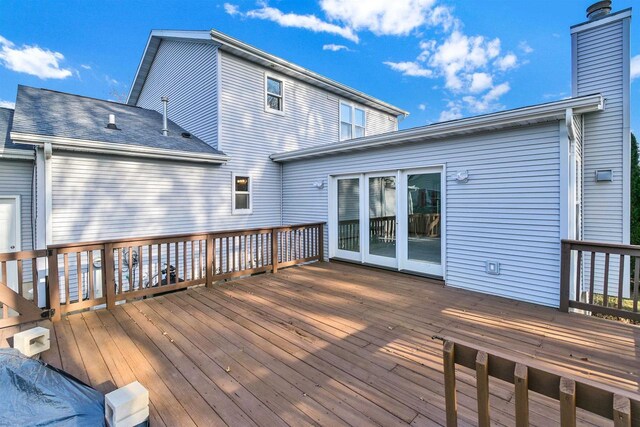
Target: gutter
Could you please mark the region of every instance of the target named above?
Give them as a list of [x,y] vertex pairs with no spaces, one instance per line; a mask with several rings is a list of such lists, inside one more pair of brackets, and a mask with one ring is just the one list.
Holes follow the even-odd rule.
[[27,160],[31,160],[35,159],[35,155],[34,151],[30,150],[16,149],[4,149],[0,151],[0,159],[8,159]]
[[17,132],[11,132],[10,138],[16,143],[40,146],[51,143],[52,149],[81,152],[117,155],[144,158],[150,158],[216,164],[223,164],[227,162],[232,158],[223,154],[216,154],[198,153],[158,148],[153,148],[115,143],[108,143],[97,141],[60,137],[38,135],[36,134],[28,134]]
[[420,140],[442,138],[454,135],[466,134],[503,128],[539,121],[556,119],[561,120],[565,118],[567,109],[572,109],[573,114],[581,114],[604,110],[604,98],[599,94],[591,95],[501,112],[435,124],[426,126],[367,137],[287,152],[271,154],[270,159],[277,162],[283,162],[312,157],[373,148],[410,142]]

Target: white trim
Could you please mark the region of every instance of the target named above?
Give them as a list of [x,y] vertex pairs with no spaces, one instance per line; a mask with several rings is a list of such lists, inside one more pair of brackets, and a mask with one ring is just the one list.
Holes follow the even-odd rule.
[[46,248],[46,234],[47,214],[46,205],[47,207],[46,196],[47,185],[46,182],[46,171],[44,149],[42,148],[37,148],[35,164],[35,169],[36,177],[35,186],[33,190],[35,209],[35,221],[36,233],[34,244],[34,249]]
[[[266,112],[282,116],[284,116],[286,110],[285,91],[286,81],[281,76],[271,73],[264,71],[264,108],[265,112]],[[269,107],[268,102],[268,80],[270,79],[275,80],[281,83],[281,104],[282,110],[277,110]]]
[[572,26],[570,30],[572,35],[575,33],[580,32],[601,26],[617,21],[622,19],[631,17],[632,8],[628,8],[623,10],[592,21],[588,21],[584,23]]
[[[338,137],[339,141],[346,141],[351,140],[357,138],[361,138],[366,137],[367,115],[367,109],[353,102],[340,99],[339,103],[338,116],[338,130],[339,134]],[[348,106],[350,108],[351,132],[351,138],[342,138],[342,120],[341,113],[342,105]],[[356,137],[355,134],[356,123],[355,122],[355,110],[357,109],[364,112],[364,126],[358,126],[363,128],[364,135],[361,137]]]
[[53,228],[52,205],[53,196],[52,195],[52,179],[53,159],[52,161],[53,151],[50,143],[45,143],[43,152],[45,161],[45,215],[45,245],[47,246],[53,244]]
[[109,143],[98,141],[70,138],[11,132],[11,138],[18,143],[40,146],[49,142],[56,149],[62,150],[109,154],[136,157],[165,159],[169,159],[177,161],[183,161],[220,164],[226,163],[231,158],[225,155],[190,152],[149,147],[116,143]]
[[[232,205],[232,215],[249,215],[253,213],[253,176],[249,173],[236,172],[232,172],[232,178],[231,182],[232,192],[231,191],[232,199],[231,201]],[[248,193],[249,197],[249,209],[236,209],[236,185],[236,177],[247,177],[249,180]],[[248,192],[241,192],[240,192],[240,194],[244,194]]]
[[577,34],[573,33],[575,34],[571,34],[571,93],[572,97],[578,97],[578,73],[577,68],[578,56],[577,49],[578,51]]
[[[631,148],[630,107],[631,109],[630,95],[631,91],[630,86],[630,17],[623,22],[623,33],[622,37],[623,55],[623,62],[622,66],[623,76],[622,101],[623,105],[622,130],[623,156],[623,232],[623,244],[630,244],[630,205],[631,183],[630,179],[631,171]],[[630,271],[630,257],[625,257],[627,264],[625,264],[626,271]],[[628,16],[632,13],[629,9]]]
[[558,130],[559,132],[559,155],[560,169],[559,173],[560,187],[560,234],[559,239],[569,239],[569,228],[570,220],[569,216],[570,182],[570,142],[567,133],[567,127],[564,121],[560,121]]
[[370,236],[370,225],[371,221],[370,216],[370,191],[369,182],[370,178],[391,177],[395,178],[395,198],[396,202],[395,211],[396,233],[395,240],[395,253],[394,257],[387,257],[370,253],[370,238],[361,239],[363,260],[366,263],[397,269],[399,268],[399,263],[398,251],[399,245],[398,236],[398,213],[399,193],[401,189],[399,179],[400,171],[396,169],[383,172],[367,173],[363,174],[364,180],[364,188],[361,211],[364,216],[361,222],[361,236]]
[[491,131],[501,128],[530,125],[537,122],[547,122],[555,120],[564,120],[566,108],[573,108],[574,114],[580,114],[588,112],[600,111],[604,109],[604,99],[600,94],[596,94],[518,109],[435,124],[427,126],[367,137],[354,141],[350,140],[341,142],[326,144],[310,148],[273,154],[269,157],[275,161],[288,161],[317,156],[372,148],[426,140],[483,131]]
[[[362,234],[363,208],[361,199],[363,190],[363,174],[358,173],[350,174],[330,175],[328,200],[329,246],[329,257],[337,257],[363,263],[363,238]],[[338,234],[339,230],[338,221],[338,189],[337,182],[342,179],[358,179],[358,218],[360,226],[359,229],[359,238],[360,246],[358,252],[342,250],[338,249]]]
[[12,251],[10,248],[10,252],[18,252],[22,250],[22,236],[21,231],[22,227],[21,220],[21,195],[0,195],[0,199],[13,200],[15,204],[15,210],[14,214],[15,228],[14,233],[15,247]]
[[221,147],[222,147],[222,98],[221,94],[222,88],[222,54],[219,48],[216,48],[217,64],[217,79],[216,83],[217,87],[217,97],[216,101],[217,105],[217,147],[218,151],[223,151]]
[[28,160],[32,160],[35,158],[35,154],[33,150],[14,149],[10,149],[4,148],[6,149],[0,150],[0,159],[5,159]]

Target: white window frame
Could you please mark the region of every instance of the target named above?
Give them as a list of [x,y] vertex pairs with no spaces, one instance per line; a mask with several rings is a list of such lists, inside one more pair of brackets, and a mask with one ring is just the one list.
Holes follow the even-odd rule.
[[[233,172],[232,175],[232,214],[237,215],[248,214],[252,214],[253,210],[253,177],[250,173]],[[249,197],[249,209],[236,209],[236,194],[247,194],[248,193]],[[249,180],[248,192],[237,192],[236,189],[236,177],[247,177]]]
[[[362,138],[366,136],[367,114],[366,108],[357,105],[351,102],[340,100],[339,104],[338,117],[338,124],[339,140],[344,141],[356,138],[355,133],[356,126],[355,121],[355,111],[356,109],[360,110],[364,112],[364,119],[363,134]],[[343,138],[341,130],[342,126],[341,113],[342,105],[349,106],[351,113],[351,138]]]
[[[265,112],[285,116],[285,103],[286,105],[285,96],[285,91],[286,81],[282,77],[268,73],[264,73],[264,106]],[[281,82],[282,87],[281,102],[282,110],[277,110],[270,107],[268,103],[268,79],[276,80]]]

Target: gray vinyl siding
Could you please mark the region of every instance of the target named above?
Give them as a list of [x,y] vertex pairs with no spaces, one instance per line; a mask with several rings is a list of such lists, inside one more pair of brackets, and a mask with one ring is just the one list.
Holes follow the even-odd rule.
[[[619,21],[577,33],[576,72],[577,80],[575,84],[577,96],[595,93],[601,93],[606,100],[605,111],[585,115],[584,120],[584,220],[583,227],[585,240],[623,243],[623,106],[624,75],[623,70],[623,21]],[[607,183],[596,183],[594,177],[596,169],[613,169],[614,181]]]
[[218,128],[217,75],[217,46],[212,44],[167,40],[163,40],[159,47],[137,102],[137,106],[162,112],[161,96],[169,96],[169,118],[180,126],[210,145],[217,149]]
[[[553,123],[465,137],[376,149],[360,152],[322,157],[283,164],[283,218],[286,223],[328,220],[328,186],[320,190],[312,187],[312,183],[336,174],[428,167],[445,164],[446,170],[446,257],[445,276],[448,285],[556,307],[559,301],[560,245],[559,124]],[[501,262],[501,274],[497,276],[485,274],[485,263],[488,259]],[[457,170],[469,170],[470,180],[465,184],[454,181]]]
[[21,250],[33,250],[32,216],[32,191],[33,161],[28,160],[6,159],[0,159],[0,195],[5,196],[20,196],[21,224]]

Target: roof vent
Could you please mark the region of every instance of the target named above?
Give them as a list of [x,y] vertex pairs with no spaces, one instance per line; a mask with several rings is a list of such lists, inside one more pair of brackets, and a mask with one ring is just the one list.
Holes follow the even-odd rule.
[[169,99],[167,96],[163,96],[162,95],[161,100],[163,104],[163,125],[162,132],[163,136],[168,136],[168,105]]
[[587,18],[591,21],[598,19],[607,15],[611,12],[612,6],[611,7],[612,1],[610,0],[602,0],[604,1],[599,1],[595,3],[588,7],[586,11],[587,13]]
[[191,138],[191,134],[188,132],[182,132],[181,135],[183,138],[187,138],[187,139]]
[[108,123],[106,127],[106,128],[114,130],[120,130],[116,125],[116,119],[115,114],[109,114],[108,119]]

